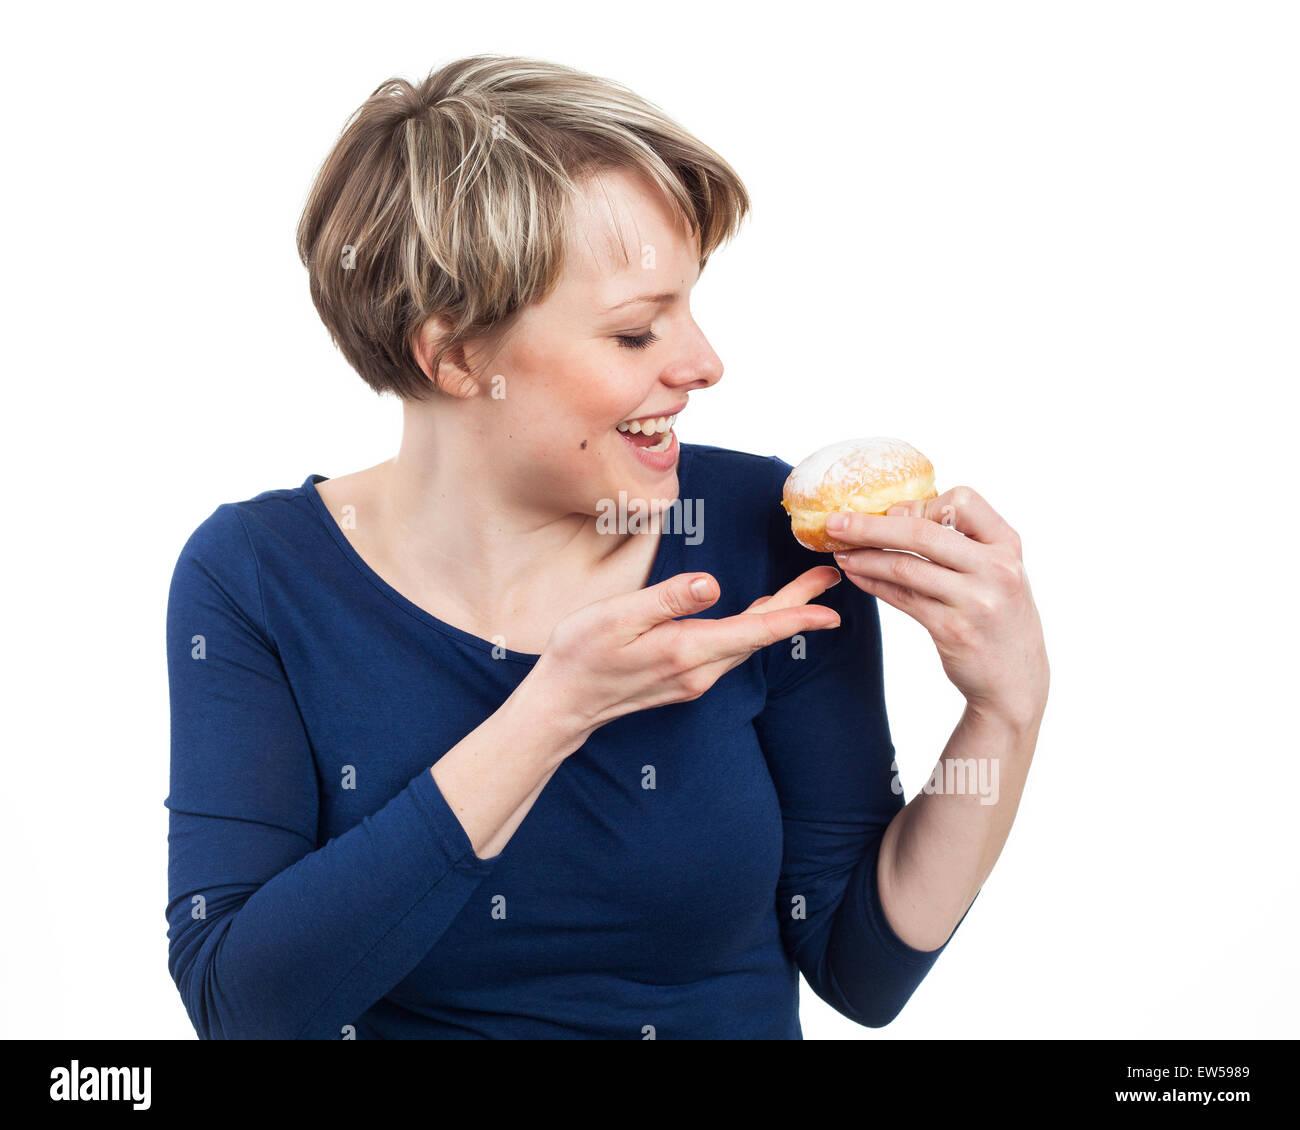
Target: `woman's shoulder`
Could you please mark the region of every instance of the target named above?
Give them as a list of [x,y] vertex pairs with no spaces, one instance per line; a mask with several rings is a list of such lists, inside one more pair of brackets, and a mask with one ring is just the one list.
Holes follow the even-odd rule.
[[679,476],[679,486],[684,496],[688,491],[729,507],[760,508],[766,512],[772,505],[780,505],[784,481],[792,468],[777,456],[764,456],[738,450],[703,444],[682,444],[683,455]]
[[181,548],[180,559],[197,558],[212,569],[223,563],[235,563],[256,555],[258,544],[270,536],[291,540],[300,540],[302,532],[318,521],[313,512],[314,484],[325,477],[314,474],[308,476],[300,486],[272,488],[247,496],[217,503],[214,509],[192,529]]
[[781,504],[783,484],[792,467],[777,456],[766,456],[709,445],[683,445],[683,460],[679,475],[679,490],[683,506],[692,506],[703,544],[709,548],[711,561],[699,563],[715,568],[729,561],[745,574],[785,572],[792,566],[784,558],[803,550],[791,536],[789,517]]
[[684,459],[687,455],[694,465],[726,472],[735,480],[766,479],[783,470],[787,476],[792,467],[776,455],[763,455],[708,444],[682,443]]
[[746,560],[750,566],[764,560],[772,575],[770,583],[778,586],[811,567],[832,563],[828,557],[804,548],[792,535],[789,515],[781,505],[785,481],[794,467],[777,455],[765,456],[708,445],[682,445],[690,454],[681,471],[681,490],[684,498],[699,497],[697,505],[709,538],[715,538],[732,555]]

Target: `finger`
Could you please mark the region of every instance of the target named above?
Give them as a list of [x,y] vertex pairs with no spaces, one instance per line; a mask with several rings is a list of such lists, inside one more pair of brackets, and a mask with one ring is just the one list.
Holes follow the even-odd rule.
[[696,666],[737,655],[747,655],[760,648],[802,632],[839,627],[841,619],[835,610],[822,605],[811,604],[765,612],[746,612],[717,620],[700,619],[683,622],[682,627],[689,630],[693,637],[690,646]]
[[992,507],[986,500],[971,488],[964,486],[957,486],[932,499],[912,501],[901,505],[906,506],[905,517],[923,518],[963,533],[978,542],[986,544],[999,544],[1018,540],[1015,530]]
[[744,611],[749,612],[762,608],[768,610],[778,607],[786,607],[804,603],[838,583],[842,578],[838,570],[831,566],[818,566],[802,574],[773,594],[761,596],[752,602]]
[[765,610],[802,605],[841,581],[840,571],[832,566],[818,566],[806,571],[769,596],[760,598]]
[[[981,568],[985,551],[950,528],[946,528],[936,521],[896,514],[892,516],[844,512],[828,516],[827,531],[832,532],[835,517],[843,517],[843,528],[834,528],[833,536],[840,541],[854,545],[903,550],[919,555],[957,572],[974,572]],[[922,503],[912,502],[910,507],[920,507]]]
[[864,548],[855,550],[835,552],[835,559],[851,579],[869,578],[889,582],[931,598],[943,604],[956,607],[961,598],[963,581],[960,573],[907,552],[874,548]]
[[644,633],[660,623],[691,615],[711,606],[718,598],[720,590],[717,581],[707,573],[685,573],[676,575],[664,581],[632,593],[605,598],[619,609],[614,621],[625,637],[633,638]]

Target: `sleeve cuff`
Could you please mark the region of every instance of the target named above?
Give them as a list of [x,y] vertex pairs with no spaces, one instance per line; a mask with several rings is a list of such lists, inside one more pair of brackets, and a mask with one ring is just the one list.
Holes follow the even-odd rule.
[[456,869],[467,874],[485,876],[493,870],[493,865],[501,858],[500,854],[483,860],[475,854],[468,835],[440,790],[429,768],[425,768],[410,781],[411,794],[425,817],[429,828],[443,848]]
[[884,911],[878,885],[878,858],[883,839],[881,835],[867,854],[863,864],[867,869],[867,896],[863,901],[864,915],[872,931],[884,949],[902,963],[915,966],[932,965],[946,947],[952,936],[936,949],[927,951],[916,949],[902,940],[889,923]]

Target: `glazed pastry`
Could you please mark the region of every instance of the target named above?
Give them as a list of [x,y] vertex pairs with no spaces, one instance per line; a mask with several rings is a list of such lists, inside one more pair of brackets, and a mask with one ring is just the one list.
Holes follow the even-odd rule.
[[883,514],[895,503],[936,497],[933,466],[923,454],[903,440],[887,437],[871,437],[843,441],[817,451],[794,468],[784,484],[782,506],[790,516],[793,535],[805,547],[822,553],[858,547],[827,535],[825,528],[826,516],[837,510],[850,510],[871,514]]

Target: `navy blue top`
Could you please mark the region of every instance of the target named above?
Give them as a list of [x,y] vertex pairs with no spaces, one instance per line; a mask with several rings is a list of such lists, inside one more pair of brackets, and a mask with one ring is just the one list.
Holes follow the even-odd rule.
[[[877,602],[846,580],[818,599],[840,611],[843,625],[771,645],[722,677],[699,699],[624,716],[605,725],[559,767],[499,856],[480,860],[428,769],[499,707],[539,658],[504,650],[434,617],[397,592],[360,558],[324,504],[312,475],[301,485],[218,506],[184,544],[171,581],[166,630],[171,718],[169,817],[169,969],[201,1038],[799,1038],[798,973],[835,1009],[862,1025],[883,1026],[895,1017],[942,952],[908,947],[885,920],[875,879],[883,830],[903,805],[884,702]],[[713,446],[681,446],[680,498],[694,501],[703,537],[678,528],[659,537],[650,585],[687,570],[716,576],[722,596],[702,617],[729,617],[826,558],[798,545],[779,501],[788,463]]]

